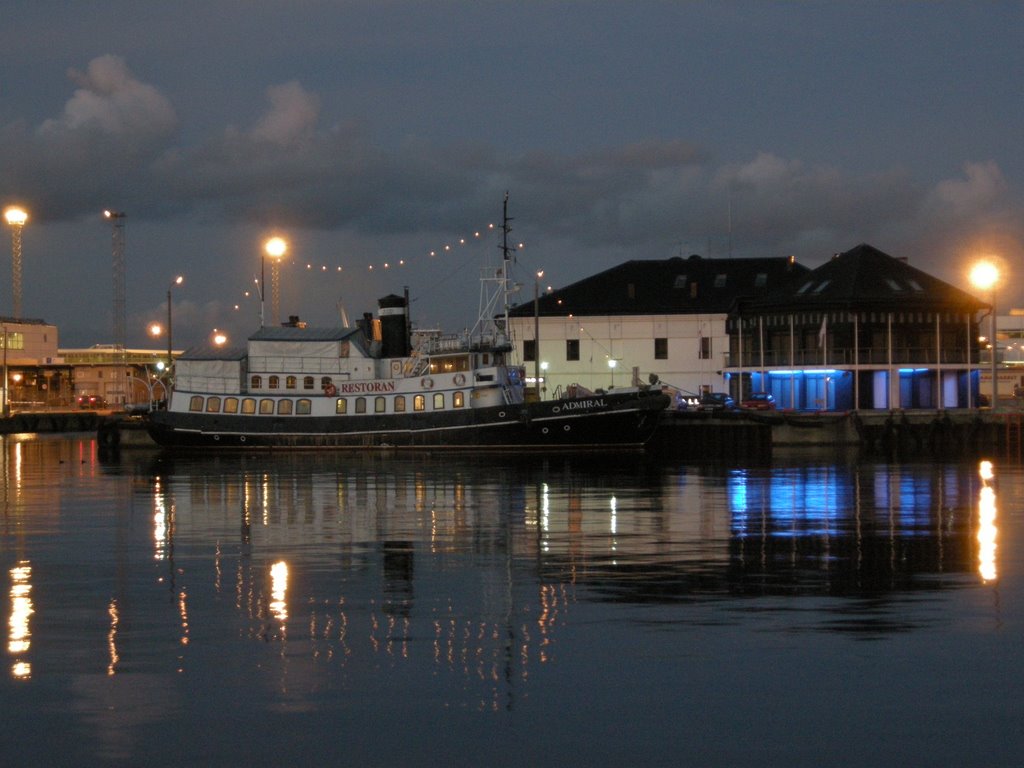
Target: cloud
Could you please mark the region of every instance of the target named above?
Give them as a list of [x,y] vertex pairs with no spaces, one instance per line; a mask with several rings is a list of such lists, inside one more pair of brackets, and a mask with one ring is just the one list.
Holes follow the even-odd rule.
[[171,103],[154,87],[137,80],[120,57],[105,55],[91,61],[84,73],[69,69],[69,77],[80,86],[66,105],[61,117],[44,121],[39,128],[39,135],[53,139],[79,132],[94,132],[139,146],[171,136],[177,129],[177,117]]
[[285,84],[268,88],[267,93],[271,106],[270,111],[261,118],[251,131],[251,137],[258,141],[265,141],[284,146],[310,139],[315,128],[320,109],[318,98],[304,90],[298,82],[293,81]]

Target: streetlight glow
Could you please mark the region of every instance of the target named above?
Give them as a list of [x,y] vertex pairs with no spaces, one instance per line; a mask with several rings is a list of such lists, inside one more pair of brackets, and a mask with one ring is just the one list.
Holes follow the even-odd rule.
[[15,318],[21,318],[22,292],[22,229],[28,218],[27,211],[14,205],[4,210],[4,216],[7,223],[12,229],[12,278],[13,312]]
[[267,256],[271,257],[272,309],[272,325],[278,325],[280,317],[280,262],[288,250],[288,243],[283,238],[274,236],[268,239],[264,245],[264,250]]
[[22,226],[27,222],[28,216],[27,212],[23,209],[15,206],[12,206],[5,209],[4,216],[9,226]]
[[1001,277],[999,266],[992,260],[985,259],[976,263],[970,270],[969,279],[973,286],[983,291],[991,291],[990,328],[990,356],[992,387],[992,391],[990,407],[993,411],[997,409],[998,400],[997,339],[996,300],[996,290]]

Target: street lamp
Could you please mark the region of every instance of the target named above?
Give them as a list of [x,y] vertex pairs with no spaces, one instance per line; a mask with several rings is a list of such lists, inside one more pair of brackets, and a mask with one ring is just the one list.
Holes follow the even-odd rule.
[[997,351],[996,288],[1000,278],[999,267],[991,261],[980,261],[972,268],[969,275],[970,282],[977,288],[984,291],[991,290],[990,330],[992,394],[991,407],[993,411],[997,409],[998,390],[997,367]]
[[7,208],[4,213],[7,224],[12,227],[12,277],[13,311],[15,319],[20,319],[22,306],[22,229],[28,218],[27,212],[21,208],[13,206]]
[[534,301],[535,337],[534,361],[535,363],[535,390],[539,400],[541,391],[540,378],[540,358],[539,335],[539,299],[540,281],[544,274],[543,269],[536,272]]
[[[271,257],[272,281],[272,324],[276,326],[280,324],[280,262],[288,249],[288,243],[282,237],[272,237],[265,242],[264,247],[265,254]],[[261,326],[262,324],[262,302],[261,304]],[[261,298],[263,289],[261,284]]]
[[210,339],[213,345],[217,347],[223,347],[227,343],[228,339],[226,333],[215,328],[212,333]]
[[167,294],[167,329],[168,359],[167,370],[169,375],[173,362],[172,339],[172,289],[182,284],[184,280],[183,276],[179,275],[172,280],[168,287]]
[[611,386],[610,388],[614,389],[614,373],[617,366],[617,360],[613,358],[608,360],[608,365],[610,370],[611,376]]

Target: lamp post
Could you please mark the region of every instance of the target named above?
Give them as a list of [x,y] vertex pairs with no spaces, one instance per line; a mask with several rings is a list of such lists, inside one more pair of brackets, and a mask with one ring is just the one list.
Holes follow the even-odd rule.
[[608,365],[610,370],[611,378],[611,389],[615,388],[614,387],[614,373],[617,366],[617,360],[613,358],[608,360]]
[[5,210],[4,215],[6,222],[12,227],[12,278],[13,314],[16,319],[21,319],[22,301],[22,229],[28,218],[27,212],[21,208],[13,206]]
[[539,400],[541,393],[540,374],[540,358],[539,335],[539,299],[540,281],[544,274],[543,269],[536,272],[534,301],[535,339],[534,359],[535,377],[535,390]]
[[[288,250],[288,243],[282,237],[272,237],[265,242],[264,249],[266,255],[271,257],[272,285],[272,325],[280,325],[280,261]],[[262,302],[261,304],[261,327],[262,325]],[[263,286],[261,286],[261,298],[263,291]]]
[[168,354],[168,362],[167,373],[169,377],[173,363],[172,338],[172,289],[182,284],[184,280],[183,276],[179,275],[169,284],[167,292],[167,332]]
[[996,287],[1000,278],[999,266],[990,261],[981,261],[972,268],[969,277],[972,284],[979,290],[991,290],[990,330],[992,394],[990,407],[994,412],[997,408],[998,394],[997,363],[997,332]]

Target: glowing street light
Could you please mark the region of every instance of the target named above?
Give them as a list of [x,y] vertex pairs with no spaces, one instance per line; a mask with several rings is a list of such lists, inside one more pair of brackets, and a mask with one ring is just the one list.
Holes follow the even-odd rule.
[[167,330],[168,360],[167,366],[168,373],[173,363],[172,338],[172,289],[182,284],[184,280],[183,276],[179,275],[172,280],[168,287],[167,294]]
[[1001,277],[999,268],[993,261],[983,260],[974,265],[969,274],[969,279],[973,286],[983,291],[991,291],[990,330],[992,394],[991,401],[991,409],[996,411],[998,398],[997,359],[996,288]]
[[211,341],[215,347],[222,347],[227,343],[228,339],[226,333],[215,328],[211,334]]
[[610,370],[611,378],[611,388],[614,388],[614,376],[615,370],[617,366],[617,360],[613,358],[608,360],[608,365]]
[[265,242],[264,247],[265,254],[271,258],[272,281],[272,324],[276,326],[280,324],[280,262],[288,250],[288,243],[282,237],[272,237]]
[[28,218],[27,212],[20,207],[12,206],[6,209],[4,213],[5,220],[12,229],[12,276],[13,316],[20,319],[22,307],[22,229]]

